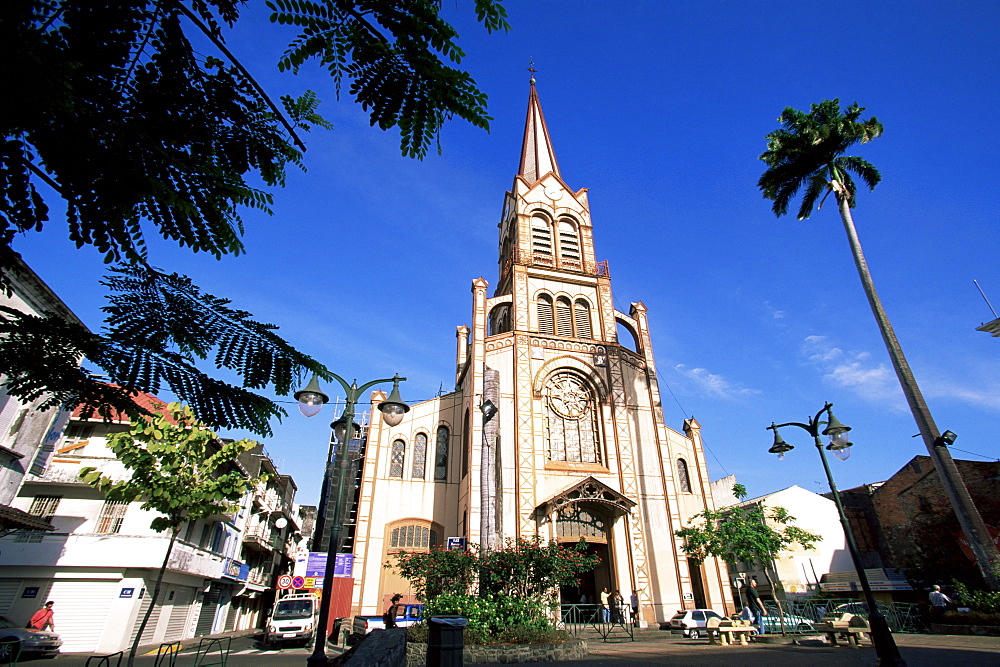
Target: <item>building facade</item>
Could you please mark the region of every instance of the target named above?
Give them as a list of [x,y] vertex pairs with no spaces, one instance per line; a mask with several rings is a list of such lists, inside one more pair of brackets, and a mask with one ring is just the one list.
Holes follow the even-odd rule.
[[[31,402],[8,395],[4,387],[5,376],[0,375],[0,535],[7,529],[38,528],[39,524],[10,506],[27,474],[39,474],[44,469],[69,418],[71,412],[55,407],[38,409],[50,396],[43,395]],[[4,275],[10,286],[10,293],[0,290],[0,305],[33,316],[41,317],[52,316],[83,326],[76,316],[30,267],[18,258],[14,258]]]
[[[832,573],[853,571],[853,564],[835,503],[830,499],[795,485],[757,498],[740,501],[731,492],[736,480],[734,475],[713,482],[712,487],[718,507],[750,507],[761,504],[765,509],[784,508],[796,519],[790,524],[818,535],[819,539],[810,550],[796,544],[781,552],[776,559],[767,565],[776,583],[780,583],[782,590],[771,590],[760,564],[729,563],[729,578],[733,586],[734,598],[742,600],[743,588],[751,577],[758,582],[758,591],[762,596],[784,600],[807,598],[821,590],[823,581]],[[779,531],[782,526],[774,525]]]
[[[572,190],[560,172],[536,90],[532,81],[519,169],[504,199],[499,227],[499,276],[493,291],[483,277],[472,281],[472,322],[457,329],[456,388],[451,393],[414,405],[401,424],[391,428],[378,418],[366,428],[365,456],[359,479],[358,507],[348,545],[355,555],[353,613],[381,613],[393,592],[409,596],[409,586],[387,564],[395,551],[433,548],[453,537],[490,547],[510,538],[536,536],[574,545],[583,538],[602,563],[576,587],[560,591],[564,602],[593,601],[601,588],[639,593],[643,624],[666,620],[682,608],[734,609],[724,564],[713,559],[699,565],[687,559],[675,534],[694,515],[713,505],[698,422],[689,418],[678,431],[665,424],[645,306],[637,301],[627,313],[615,309],[608,263],[597,260],[587,190]],[[384,396],[376,391],[373,404]]]
[[[64,642],[63,651],[115,652],[130,647],[150,603],[150,594],[167,551],[169,534],[154,532],[149,525],[157,513],[141,509],[141,503],[110,500],[78,478],[80,469],[89,465],[104,475],[125,480],[129,473],[106,445],[109,435],[129,429],[127,419],[107,422],[74,414],[48,466],[39,475],[28,475],[12,505],[55,526],[52,532],[20,530],[0,538],[0,614],[23,624],[44,601],[53,600],[58,631]],[[182,528],[171,551],[157,603],[142,636],[141,644],[156,644],[224,631],[259,627],[273,600],[276,575],[290,572],[300,543],[298,513],[294,505],[295,483],[288,475],[280,475],[261,446],[243,454],[232,465],[250,477],[268,472],[269,478],[246,493],[233,513],[190,522]],[[135,400],[153,410],[163,409],[162,401],[142,393]]]

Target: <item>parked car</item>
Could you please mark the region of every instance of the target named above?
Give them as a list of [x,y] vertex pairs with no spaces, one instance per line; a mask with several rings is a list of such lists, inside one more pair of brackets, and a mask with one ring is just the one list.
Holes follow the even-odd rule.
[[695,609],[678,611],[670,621],[670,629],[672,634],[681,634],[686,637],[697,639],[707,635],[705,628],[708,620],[712,618],[725,619],[725,616],[711,609]]
[[[867,602],[853,602],[839,605],[826,613],[852,613],[863,617],[867,620],[869,614]],[[897,616],[897,612],[891,608],[882,604],[876,603],[876,607],[885,617],[889,626],[890,631],[894,632],[896,627],[900,625]]]
[[[11,640],[18,640],[20,644],[20,657],[33,656],[53,657],[59,653],[59,649],[63,642],[57,633],[46,631],[41,631],[23,628],[6,617],[0,616],[0,650],[5,646],[13,644],[5,644]],[[0,656],[0,661],[5,663],[14,656]]]
[[[814,632],[813,622],[808,618],[802,616],[784,613],[784,628],[786,632],[797,632],[801,633]],[[782,621],[777,609],[768,607],[768,615],[763,616],[763,627],[760,632],[763,634],[780,634],[782,629]]]

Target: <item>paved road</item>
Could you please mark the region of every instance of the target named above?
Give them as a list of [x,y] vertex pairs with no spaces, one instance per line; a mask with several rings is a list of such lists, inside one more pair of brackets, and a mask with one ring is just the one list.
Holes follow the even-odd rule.
[[[820,667],[838,665],[875,665],[877,661],[873,648],[832,647],[818,639],[804,639],[799,644],[769,643],[755,643],[749,646],[714,646],[703,640],[690,640],[652,629],[636,631],[636,640],[611,643],[589,640],[591,656],[587,660],[557,663],[566,667],[589,667],[661,665],[709,665],[767,667],[772,665]],[[945,635],[921,635],[899,634],[894,637],[901,654],[910,667],[936,667],[943,666],[980,667],[1000,665],[1000,637],[980,637]],[[233,637],[228,664],[236,666],[253,665],[283,667],[287,665],[302,667],[311,650],[304,648],[286,648],[278,650],[263,650],[252,637]],[[90,654],[68,654],[59,656],[52,661],[33,661],[29,664],[42,665],[56,663],[57,667],[83,667]],[[195,643],[183,648],[176,662],[177,667],[189,667],[194,663]],[[151,667],[155,661],[151,655],[138,659],[136,664]]]

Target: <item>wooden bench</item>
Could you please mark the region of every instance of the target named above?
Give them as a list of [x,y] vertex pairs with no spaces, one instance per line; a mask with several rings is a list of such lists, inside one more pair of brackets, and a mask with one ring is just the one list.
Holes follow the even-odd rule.
[[729,620],[716,618],[710,618],[706,624],[706,631],[712,644],[730,645],[735,642],[741,645],[748,645],[750,636],[755,629],[749,621],[738,619]]
[[845,639],[851,647],[859,647],[861,641],[865,640],[870,628],[866,619],[862,616],[848,613],[830,614],[824,616],[821,621],[814,624],[815,631],[827,634],[827,638],[833,646],[838,646],[838,639]]

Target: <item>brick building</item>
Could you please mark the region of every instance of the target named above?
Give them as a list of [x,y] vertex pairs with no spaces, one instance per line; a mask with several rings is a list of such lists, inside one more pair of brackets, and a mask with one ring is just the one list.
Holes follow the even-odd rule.
[[[938,475],[929,456],[916,456],[885,482],[866,485],[841,492],[843,503],[866,567],[900,568],[906,571],[910,579],[928,586],[934,583],[948,583],[953,577],[972,583],[982,582],[973,557]],[[975,461],[954,459],[972,498],[996,541],[1000,525],[1000,461]]]

